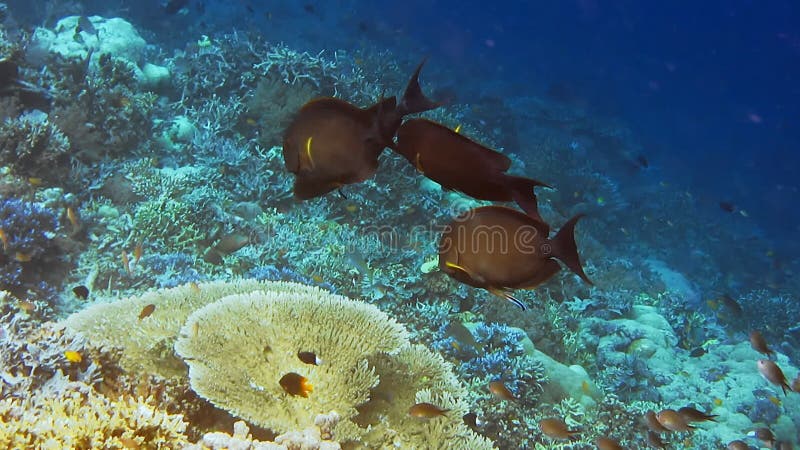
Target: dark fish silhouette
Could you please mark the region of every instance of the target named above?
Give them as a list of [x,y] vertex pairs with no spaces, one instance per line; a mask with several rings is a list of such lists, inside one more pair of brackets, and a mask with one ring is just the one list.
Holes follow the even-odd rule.
[[524,305],[507,292],[514,289],[531,289],[545,282],[560,270],[559,260],[586,282],[591,284],[581,265],[574,237],[574,227],[581,216],[576,216],[569,220],[552,239],[538,230],[540,224],[533,218],[517,210],[500,206],[488,206],[470,210],[446,226],[439,245],[439,268],[453,278],[468,285],[485,289],[494,294],[511,301],[524,310]]
[[164,5],[164,11],[168,14],[172,15],[178,12],[189,4],[189,0],[168,0]]
[[44,89],[27,82],[20,78],[18,66],[15,62],[8,58],[0,59],[0,97],[14,96],[18,96],[20,104],[25,108],[38,109],[45,111],[50,109],[52,98],[50,94]]
[[730,202],[726,201],[720,201],[719,204],[720,209],[721,209],[726,212],[731,213],[735,212],[737,208],[736,205]]
[[74,286],[72,290],[76,297],[82,300],[86,300],[88,298],[89,294],[90,293],[88,288],[87,287],[83,285],[78,285],[80,286]]
[[363,109],[342,100],[333,98],[321,98],[310,101],[303,106],[284,134],[283,156],[286,168],[295,175],[294,194],[298,199],[308,199],[318,197],[342,186],[363,181],[371,177],[378,168],[378,157],[383,150],[394,145],[393,139],[402,120],[405,115],[432,109],[439,106],[425,97],[420,88],[418,77],[424,61],[417,68],[409,82],[399,104],[394,97],[384,99],[369,108]]
[[527,214],[541,223],[540,229],[545,234],[549,233],[549,228],[539,215],[534,187],[548,185],[538,180],[505,174],[512,162],[507,156],[483,146],[448,128],[434,122],[423,119],[411,119],[402,124],[397,132],[398,138],[396,150],[428,178],[440,184],[443,188],[459,191],[476,199],[492,201],[515,201]]

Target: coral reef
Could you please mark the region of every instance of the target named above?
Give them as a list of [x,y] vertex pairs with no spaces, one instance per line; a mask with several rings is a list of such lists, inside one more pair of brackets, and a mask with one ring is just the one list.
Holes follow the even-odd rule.
[[[143,373],[157,374],[167,378],[184,378],[187,374],[187,369],[182,359],[174,353],[173,347],[181,328],[189,316],[198,309],[229,295],[256,291],[270,288],[275,291],[302,292],[312,289],[300,285],[288,283],[266,283],[248,280],[233,282],[213,282],[198,284],[191,283],[173,288],[152,291],[143,295],[110,303],[97,303],[67,318],[63,323],[69,330],[79,333],[98,347],[112,349],[123,349],[120,365],[127,370]],[[138,319],[143,308],[149,304],[156,305],[153,313],[146,318]],[[130,323],[137,323],[132,329]]]
[[97,393],[88,385],[78,382],[71,382],[62,374],[56,374],[42,389],[25,398],[14,398],[0,399],[0,422],[4,423],[0,430],[0,445],[4,448],[32,448],[51,449],[74,448],[135,448],[152,449],[169,447],[175,448],[188,442],[184,432],[186,425],[181,415],[173,415],[157,410],[142,400],[130,397],[111,400]]
[[57,239],[60,225],[58,214],[38,203],[12,198],[0,200],[0,233],[2,233],[2,252],[0,252],[0,290],[6,290],[20,298],[26,298],[29,294],[33,294],[46,301],[52,300],[55,294],[54,286],[58,283],[59,271],[53,269],[59,267],[60,248]]
[[[220,407],[261,426],[280,432],[308,427],[312,423],[304,422],[317,414],[333,410],[348,419],[356,414],[355,406],[367,401],[370,389],[379,381],[365,359],[374,353],[395,351],[405,339],[405,330],[372,306],[310,289],[293,294],[272,290],[265,286],[264,291],[228,296],[194,312],[185,322],[175,346],[176,351],[189,365],[190,382],[194,390]],[[307,397],[287,395],[277,381],[288,373],[297,373],[308,378],[315,390]],[[324,362],[319,365],[308,364],[298,359],[298,352],[311,351]],[[220,327],[215,324],[237,321],[234,327]],[[231,364],[232,360],[249,362],[242,365]]]

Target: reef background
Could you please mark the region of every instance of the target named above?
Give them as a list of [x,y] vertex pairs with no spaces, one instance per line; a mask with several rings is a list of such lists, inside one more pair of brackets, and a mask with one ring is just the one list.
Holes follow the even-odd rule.
[[[36,423],[43,396],[70,402],[124,402],[135,412],[131,390],[177,424],[162,442],[197,442],[206,431],[232,432],[233,419],[195,396],[186,385],[139,379],[119,362],[126,349],[74,337],[60,328],[65,317],[95,304],[193,282],[247,278],[300,282],[371,303],[408,327],[411,339],[442,355],[467,391],[464,401],[488,423],[477,431],[502,448],[559,448],[543,437],[535,424],[543,417],[562,416],[585,431],[573,448],[590,448],[594,437],[609,434],[633,448],[643,448],[642,411],[693,404],[720,415],[720,424],[668,439],[672,448],[713,448],[765,425],[797,444],[798,393],[783,394],[758,376],[746,333],[761,329],[791,381],[799,363],[800,323],[797,195],[798,90],[797,12],[790,3],[650,6],[578,2],[547,6],[520,2],[507,6],[446,2],[242,2],[189,1],[184,12],[168,14],[158,2],[11,2],[1,9],[0,55],[19,59],[22,79],[47,89],[54,98],[50,112],[29,112],[8,98],[0,99],[0,228],[12,236],[0,259],[2,304],[3,383],[3,420]],[[483,292],[463,286],[430,269],[438,236],[435,228],[460,209],[481,204],[425,182],[397,156],[385,153],[377,177],[337,195],[302,203],[291,199],[291,181],[280,158],[280,135],[296,109],[314,96],[335,95],[366,107],[385,93],[398,93],[421,57],[429,57],[421,79],[425,91],[450,103],[427,115],[513,157],[513,171],[553,184],[539,194],[541,213],[556,228],[577,212],[589,215],[578,227],[579,248],[594,288],[564,272],[539,289],[519,295],[530,308],[525,314]],[[501,377],[521,400],[502,403],[488,394],[484,384]],[[93,24],[108,41],[90,54],[92,31],[79,30],[76,16],[100,16]],[[216,423],[198,423],[199,409],[219,415]],[[82,352],[84,359],[77,365],[64,357],[65,350]],[[726,293],[742,307],[741,313],[718,300]],[[88,300],[72,293],[76,284],[91,288]],[[134,312],[117,333],[140,325]],[[468,328],[471,338],[453,331],[453,323]]]

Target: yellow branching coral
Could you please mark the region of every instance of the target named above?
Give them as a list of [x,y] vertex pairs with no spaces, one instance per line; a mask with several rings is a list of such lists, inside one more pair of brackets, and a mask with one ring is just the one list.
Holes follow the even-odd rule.
[[[72,315],[65,320],[66,327],[86,337],[90,343],[101,348],[122,350],[120,364],[127,371],[159,375],[166,378],[181,378],[186,376],[186,367],[182,360],[174,354],[173,346],[179,330],[191,313],[204,306],[228,295],[264,289],[291,292],[304,292],[311,288],[300,284],[276,282],[261,282],[254,280],[241,280],[233,282],[192,283],[173,288],[152,291],[140,296],[119,300],[112,303],[98,303]],[[149,305],[155,306],[151,314],[140,319],[141,312]]]
[[156,409],[139,399],[125,397],[113,401],[92,390],[90,386],[72,381],[57,392],[40,392],[24,399],[10,398],[0,400],[0,448],[16,449],[33,448],[46,450],[71,448],[78,449],[136,449],[179,448],[188,443],[185,433],[186,425],[181,415],[171,415]]
[[[356,406],[368,400],[371,388],[379,382],[366,357],[382,352],[394,351],[407,341],[407,330],[374,306],[317,290],[302,294],[271,291],[233,295],[202,308],[190,316],[183,328],[174,348],[190,365],[190,382],[193,389],[214,404],[254,423],[279,432],[310,427],[316,414],[335,411],[345,418],[357,415]],[[306,397],[289,395],[278,382],[288,373],[295,373],[307,378],[314,390]],[[312,352],[323,362],[318,365],[303,362],[297,355],[301,352]]]

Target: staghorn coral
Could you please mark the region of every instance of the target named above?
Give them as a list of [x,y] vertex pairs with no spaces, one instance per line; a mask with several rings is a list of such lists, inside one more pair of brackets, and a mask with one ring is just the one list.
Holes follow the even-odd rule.
[[62,373],[51,380],[51,385],[24,399],[7,398],[0,401],[0,448],[27,448],[50,449],[75,448],[105,448],[110,449],[137,448],[141,449],[176,448],[188,442],[184,433],[186,425],[181,415],[171,415],[150,406],[142,398],[124,397],[114,401],[92,390],[91,386],[78,382],[69,382]]
[[[301,285],[290,283],[265,283],[249,280],[231,282],[213,282],[198,284],[192,283],[169,289],[156,290],[137,297],[128,298],[111,303],[98,303],[68,317],[64,322],[67,329],[82,335],[101,348],[118,348],[124,350],[119,364],[127,371],[156,374],[166,378],[182,378],[186,376],[186,367],[183,362],[173,351],[173,345],[184,322],[194,311],[225,296],[265,289],[290,292],[305,292],[311,289]],[[141,320],[137,319],[143,307],[149,304],[157,305],[151,316]]]
[[[405,329],[373,306],[310,288],[306,292],[292,293],[273,291],[256,292],[229,296],[197,311],[188,318],[175,345],[176,350],[190,365],[190,381],[193,389],[216,405],[252,422],[279,432],[311,426],[309,419],[313,414],[334,410],[347,419],[357,413],[355,406],[367,401],[370,389],[380,381],[367,363],[367,357],[375,353],[394,351],[407,339]],[[305,376],[315,387],[309,398],[289,396],[277,382],[290,371]],[[325,362],[319,366],[303,363],[296,354],[302,351],[312,351]],[[236,326],[221,327],[214,324],[229,322],[234,316],[236,320]],[[237,360],[244,364],[230,364]]]

